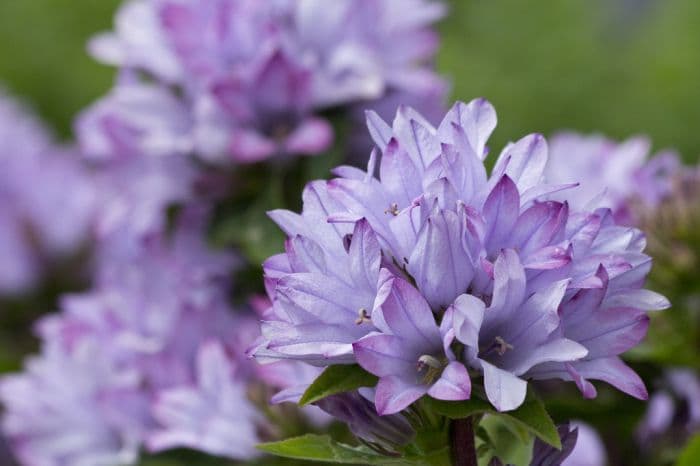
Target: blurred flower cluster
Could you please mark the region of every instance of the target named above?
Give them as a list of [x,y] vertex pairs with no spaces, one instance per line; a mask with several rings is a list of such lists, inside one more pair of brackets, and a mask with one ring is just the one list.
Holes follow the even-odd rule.
[[[116,13],[114,30],[94,37],[87,46],[93,58],[117,68],[113,89],[75,117],[74,144],[59,144],[28,109],[0,93],[0,301],[26,307],[49,301],[55,311],[39,317],[33,326],[39,347],[21,369],[1,377],[2,433],[22,466],[115,466],[137,464],[226,464],[295,465],[309,462],[431,466],[472,465],[563,466],[618,464],[669,465],[700,429],[699,292],[694,275],[700,256],[700,174],[668,149],[650,157],[651,142],[641,135],[619,143],[595,134],[525,135],[493,155],[488,140],[498,124],[494,106],[482,98],[444,108],[447,82],[432,69],[439,38],[433,26],[448,11],[439,0],[127,0]],[[286,239],[271,233],[267,211]]]
[[0,90],[0,259],[3,264],[0,268],[0,295],[7,297],[33,292],[46,278],[50,270],[78,255],[89,240],[93,216],[96,210],[96,187],[87,169],[81,164],[75,148],[63,147],[54,141],[48,130],[23,106]]
[[323,0],[289,0],[262,2],[251,0],[135,0],[126,4],[117,14],[115,31],[96,37],[89,46],[93,55],[103,62],[121,67],[119,83],[110,94],[86,111],[78,121],[78,133],[86,150],[108,158],[125,150],[153,155],[193,153],[210,163],[254,162],[282,155],[318,155],[329,148],[333,140],[333,129],[324,114],[377,100],[394,93],[414,97],[434,94],[446,85],[426,65],[437,48],[437,35],[428,27],[444,14],[444,6],[437,1],[421,0],[336,0],[330,8]]

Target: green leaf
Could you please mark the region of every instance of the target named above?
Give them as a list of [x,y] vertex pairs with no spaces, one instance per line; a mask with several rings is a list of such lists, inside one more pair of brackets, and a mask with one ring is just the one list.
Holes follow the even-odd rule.
[[344,464],[353,464],[395,466],[403,465],[426,466],[449,465],[447,449],[432,453],[427,456],[393,457],[378,454],[366,447],[355,447],[333,441],[328,435],[320,435],[308,434],[303,436],[293,438],[277,442],[260,444],[258,448],[263,451],[271,454],[288,458]]
[[335,394],[356,390],[362,387],[372,387],[376,385],[378,378],[364,370],[360,366],[356,365],[337,365],[329,366],[308,388],[302,396],[298,405],[306,405]]
[[676,466],[695,466],[700,464],[700,434],[696,434],[688,443],[678,459]]
[[488,413],[501,416],[525,428],[545,442],[557,448],[561,448],[561,442],[555,425],[545,408],[542,401],[530,390],[524,402],[517,410],[499,413],[487,401],[477,398],[459,402],[444,401],[429,399],[428,404],[435,412],[451,419],[463,418],[478,414]]
[[[492,456],[497,456],[505,464],[519,466],[526,466],[530,464],[532,454],[533,440],[533,435],[528,431],[503,416],[486,415],[482,419],[479,424],[484,433],[492,454],[488,456],[489,461]],[[483,462],[488,464],[488,460]]]
[[543,441],[556,448],[561,450],[561,441],[558,434],[556,426],[553,421],[540,398],[535,395],[531,390],[528,395],[524,403],[517,410],[500,414],[503,416],[511,419],[518,423],[538,437]]

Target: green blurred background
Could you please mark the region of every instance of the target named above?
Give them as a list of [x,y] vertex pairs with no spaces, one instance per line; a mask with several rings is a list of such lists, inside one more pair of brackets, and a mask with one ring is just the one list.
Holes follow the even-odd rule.
[[[602,132],[619,139],[639,132],[651,135],[656,148],[676,147],[688,161],[695,161],[700,153],[700,132],[695,126],[700,120],[700,1],[690,0],[452,0],[450,16],[442,23],[443,43],[438,61],[439,69],[453,81],[453,98],[468,99],[481,95],[493,101],[499,113],[500,123],[491,144],[496,148],[533,130],[547,134],[562,128]],[[79,110],[110,87],[113,71],[92,61],[85,53],[85,41],[92,33],[109,28],[118,0],[0,0],[0,78],[12,91],[25,97],[65,138],[69,136],[71,119]]]

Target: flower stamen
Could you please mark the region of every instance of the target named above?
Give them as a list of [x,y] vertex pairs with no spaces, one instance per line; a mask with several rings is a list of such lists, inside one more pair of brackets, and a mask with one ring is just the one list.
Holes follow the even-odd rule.
[[482,352],[481,357],[484,357],[495,352],[500,356],[502,356],[509,350],[515,349],[512,345],[506,342],[504,338],[500,336],[496,336],[493,343],[484,351]]
[[423,383],[430,385],[436,381],[440,376],[445,364],[437,358],[427,354],[419,357],[417,364],[417,371],[421,374]]
[[358,318],[355,320],[355,324],[360,325],[364,323],[371,322],[371,318],[368,312],[365,308],[360,308],[358,311]]
[[514,347],[510,344],[505,341],[502,337],[498,336],[496,336],[494,340],[497,345],[497,351],[500,356],[504,355],[505,354],[507,350],[512,350]]

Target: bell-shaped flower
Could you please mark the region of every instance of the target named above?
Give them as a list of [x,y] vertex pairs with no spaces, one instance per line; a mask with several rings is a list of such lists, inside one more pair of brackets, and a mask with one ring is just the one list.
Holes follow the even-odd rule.
[[381,332],[371,334],[354,343],[353,348],[358,363],[368,371],[380,377],[375,396],[376,411],[381,415],[398,413],[424,395],[443,400],[464,400],[470,398],[471,386],[468,371],[461,362],[457,361],[449,348],[451,341],[447,335],[447,328],[441,330],[436,323],[433,313],[425,300],[417,290],[403,279],[395,277],[384,281],[378,294],[382,304],[373,311],[372,320]]
[[573,361],[583,358],[588,352],[584,346],[561,335],[558,310],[565,293],[568,281],[564,280],[552,283],[547,289],[531,294],[526,293],[525,271],[514,250],[504,250],[494,264],[494,289],[490,304],[487,308],[483,301],[469,294],[460,295],[448,310],[445,319],[452,322],[456,339],[465,345],[465,357],[470,364],[483,372],[486,394],[490,402],[500,411],[514,410],[524,401],[527,390],[526,378],[533,367],[544,362],[559,361]]

